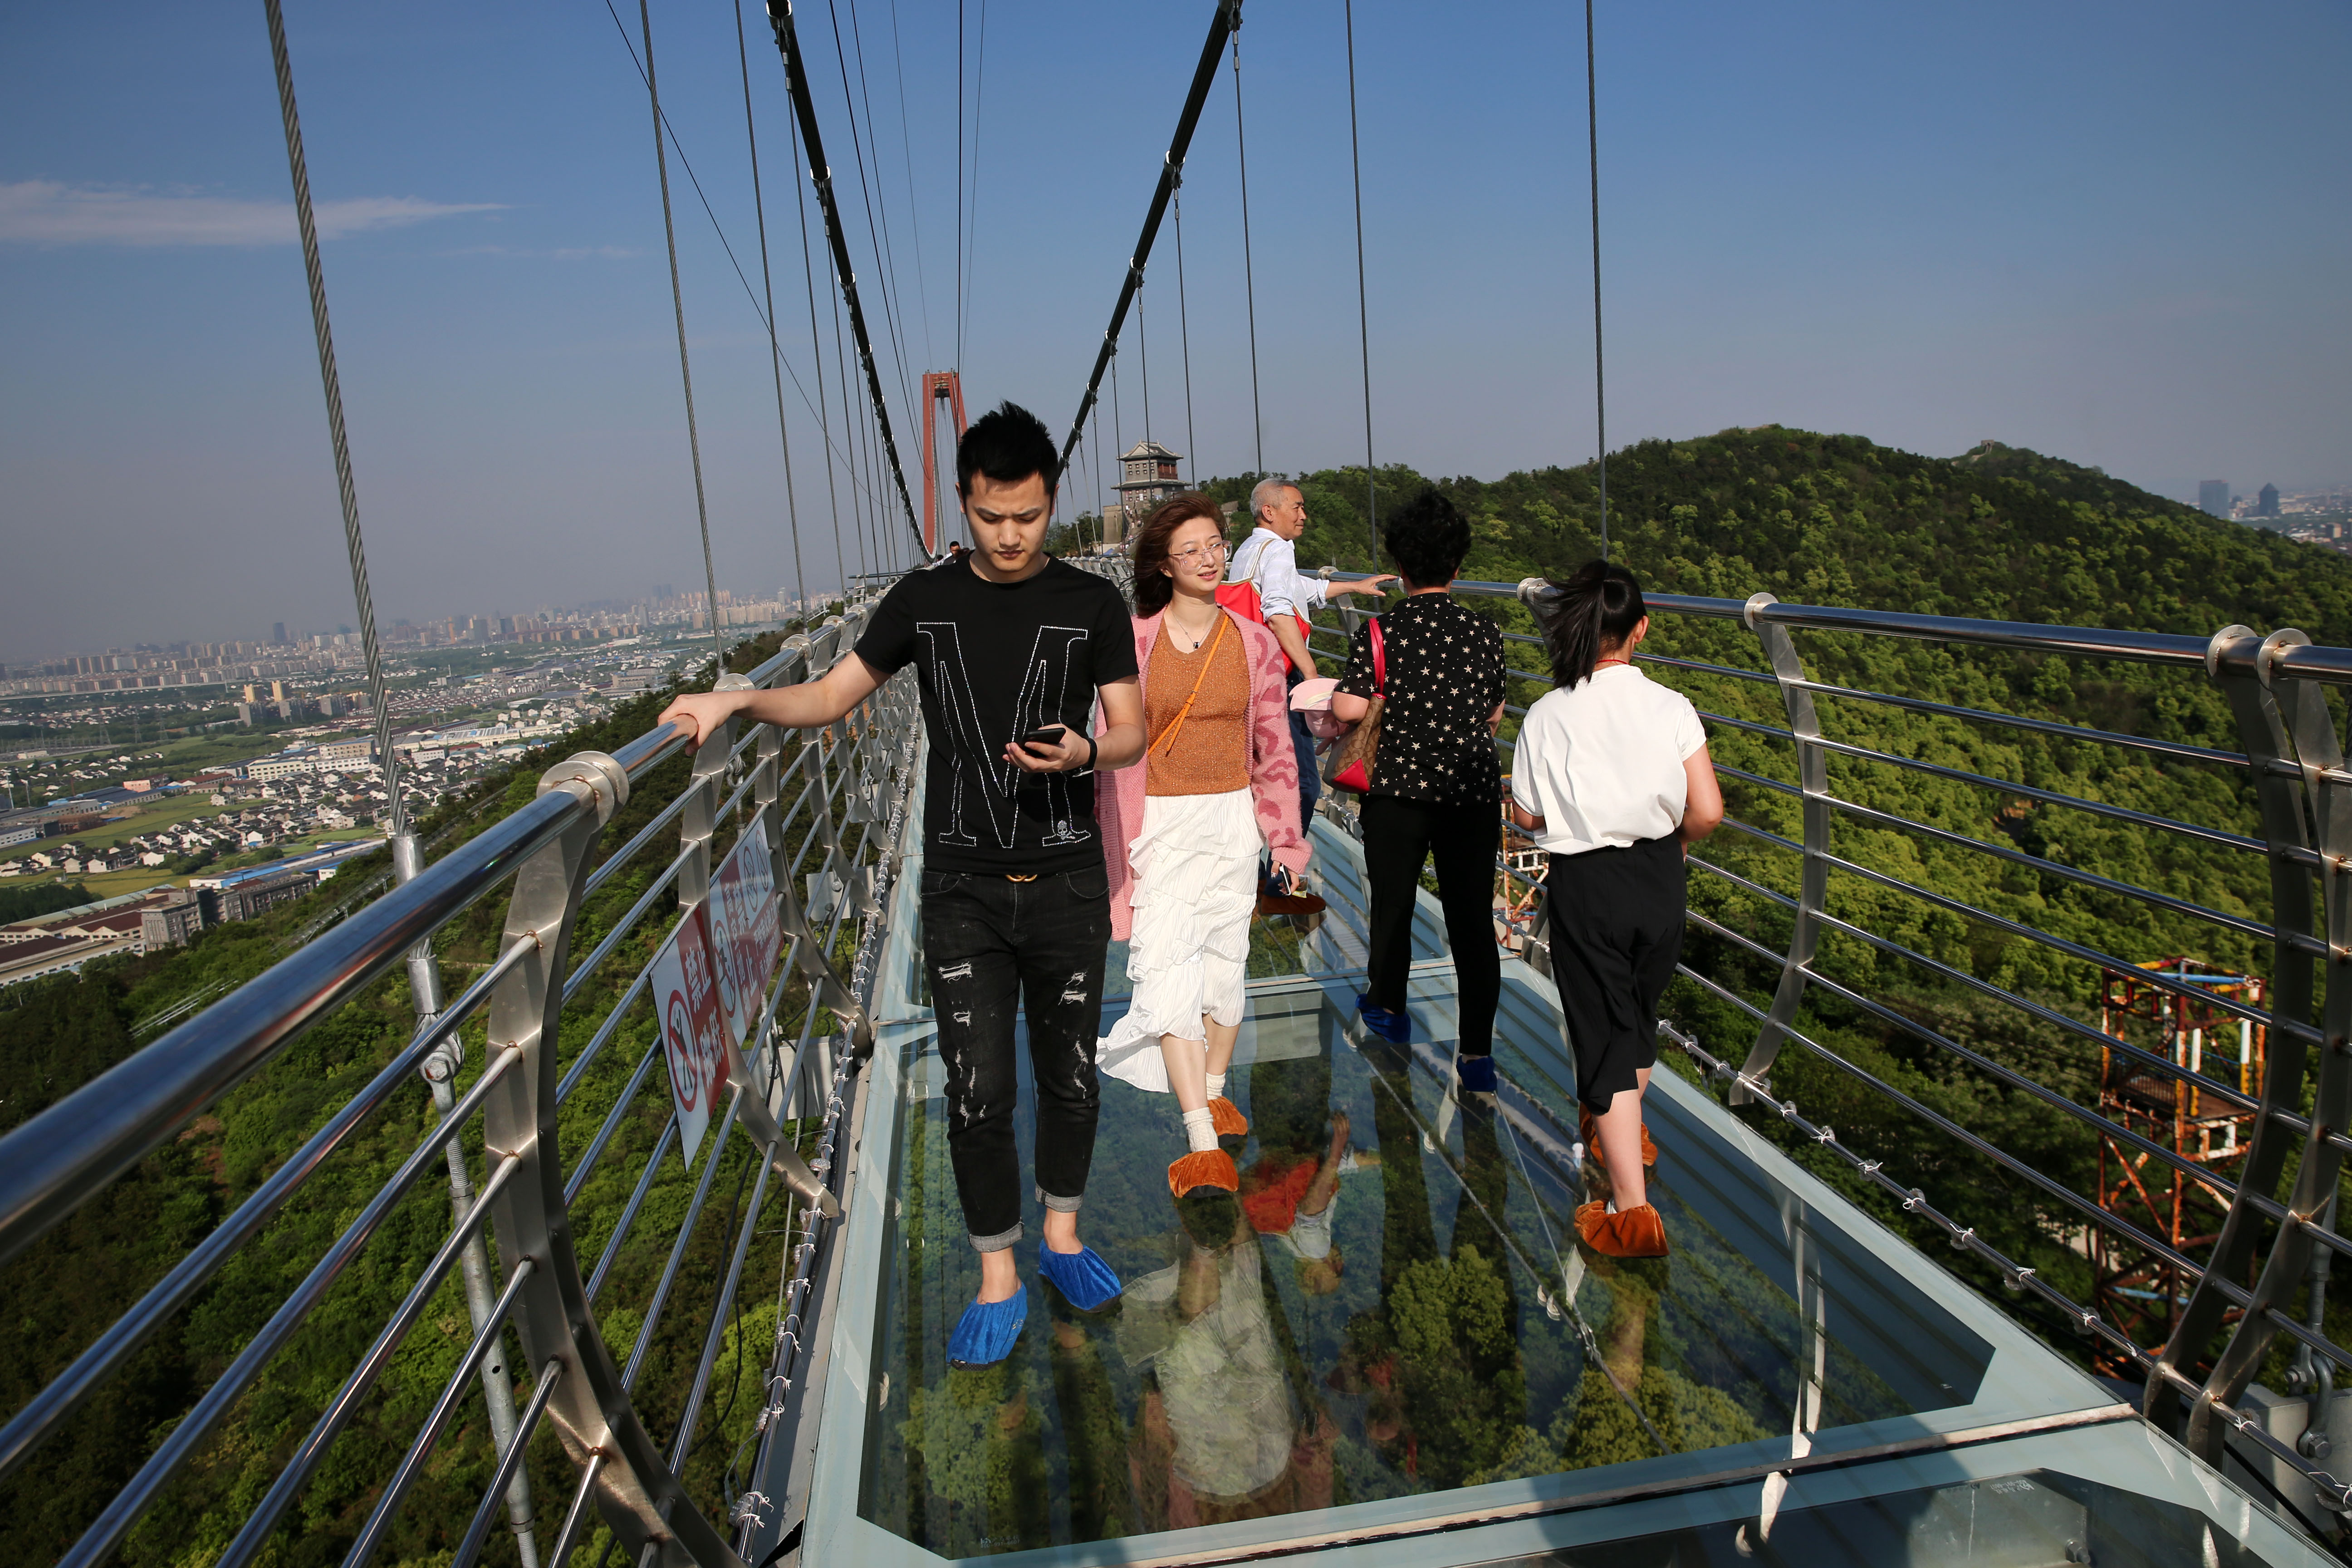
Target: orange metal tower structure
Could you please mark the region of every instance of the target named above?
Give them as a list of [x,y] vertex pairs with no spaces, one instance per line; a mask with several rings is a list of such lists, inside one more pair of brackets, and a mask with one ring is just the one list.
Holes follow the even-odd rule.
[[940,480],[936,431],[938,405],[942,401],[949,403],[955,437],[959,441],[967,423],[958,372],[951,371],[926,373],[922,376],[923,424],[923,471],[925,500],[923,521],[924,546],[927,553],[936,554],[939,548]]
[[[2102,973],[2102,1032],[2254,1096],[2262,1084],[2267,1033],[2262,1025],[2146,978],[2153,971],[2216,996],[2259,1007],[2265,984],[2257,976],[2216,973],[2198,959],[2176,956]],[[2223,1172],[2242,1160],[2250,1145],[2253,1112],[2213,1097],[2110,1047],[2103,1047],[2098,1109],[2109,1121],[2179,1155],[2184,1163]],[[2100,1205],[2192,1258],[2210,1248],[2227,1212],[2227,1200],[2210,1185],[2109,1134],[2102,1134],[2098,1158]],[[2189,1283],[2180,1269],[2093,1226],[2089,1239],[2095,1308],[2144,1347],[2156,1350],[2168,1341]],[[2102,1369],[2120,1374],[2127,1370],[2118,1363]]]

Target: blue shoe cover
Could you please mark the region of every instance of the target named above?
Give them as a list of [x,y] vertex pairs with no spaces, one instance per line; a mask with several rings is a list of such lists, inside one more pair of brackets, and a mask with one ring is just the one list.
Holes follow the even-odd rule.
[[1115,1272],[1089,1247],[1084,1247],[1076,1254],[1061,1254],[1041,1244],[1038,1272],[1055,1286],[1073,1307],[1082,1310],[1096,1310],[1121,1296],[1124,1288]]
[[1460,1089],[1465,1092],[1493,1094],[1496,1092],[1496,1073],[1492,1056],[1486,1054],[1460,1054],[1455,1058],[1455,1072]]
[[1005,1361],[1027,1322],[1028,1300],[1025,1282],[1006,1300],[994,1303],[973,1302],[963,1312],[949,1341],[948,1354],[950,1364],[960,1367],[982,1367]]
[[1358,1010],[1367,1027],[1377,1036],[1392,1043],[1407,1043],[1411,1037],[1411,1025],[1409,1017],[1403,1011],[1388,1009],[1370,1003],[1368,995],[1360,995],[1357,1005]]

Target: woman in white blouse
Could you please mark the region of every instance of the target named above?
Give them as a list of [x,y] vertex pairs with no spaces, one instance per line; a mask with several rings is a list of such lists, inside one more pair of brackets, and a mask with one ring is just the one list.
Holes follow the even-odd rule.
[[1663,1257],[1668,1249],[1662,1221],[1647,1198],[1643,1168],[1656,1158],[1640,1112],[1654,1060],[1657,1007],[1679,958],[1685,908],[1684,846],[1711,833],[1722,818],[1722,799],[1696,711],[1685,697],[1645,677],[1631,661],[1649,626],[1638,580],[1623,566],[1592,561],[1559,584],[1541,614],[1557,687],[1529,708],[1517,738],[1511,781],[1511,818],[1549,853],[1546,883],[1552,965],[1576,1058],[1585,1142],[1599,1151],[1612,1198],[1584,1204],[1575,1215],[1580,1237],[1597,1251],[1614,1257]]

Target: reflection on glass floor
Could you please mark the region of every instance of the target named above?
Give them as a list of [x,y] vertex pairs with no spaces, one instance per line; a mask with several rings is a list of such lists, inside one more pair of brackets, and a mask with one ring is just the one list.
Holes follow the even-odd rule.
[[[947,1337],[978,1284],[947,1157],[942,1080],[914,960],[921,937],[909,899],[893,910],[898,989],[886,962],[882,1030],[860,1163],[857,1256],[844,1302],[810,1526],[810,1549],[878,1565],[1037,1552],[1036,1562],[1223,1561],[1352,1541],[1350,1562],[1626,1563],[2083,1561],[2042,1550],[2083,1519],[2087,1482],[2043,1479],[2032,1506],[1992,1484],[2066,1456],[2125,1447],[2135,1475],[2201,1472],[2063,1360],[1790,1163],[1702,1093],[1661,1069],[1647,1110],[1662,1154],[1652,1189],[1675,1250],[1668,1258],[1619,1263],[1577,1248],[1570,1218],[1585,1188],[1569,1065],[1549,984],[1510,963],[1496,1036],[1506,1092],[1492,1109],[1452,1096],[1453,980],[1427,911],[1410,1004],[1415,1043],[1397,1047],[1364,1035],[1352,1017],[1362,958],[1349,856],[1328,842],[1319,863],[1334,910],[1310,936],[1262,921],[1254,942],[1252,1004],[1228,1091],[1252,1126],[1227,1144],[1244,1175],[1241,1194],[1171,1201],[1164,1171],[1185,1146],[1173,1101],[1109,1079],[1081,1231],[1126,1281],[1125,1296],[1101,1312],[1077,1312],[1034,1273],[1039,1207],[1031,1201],[1020,1260],[1032,1310],[1011,1360],[982,1371],[948,1367]],[[2024,1546],[1948,1552],[1934,1543],[1978,1483],[2021,1521]],[[1018,1128],[1025,1163],[1034,1135],[1025,1080]],[[1845,1468],[1770,1473],[1846,1456]]]
[[[1617,1263],[1570,1246],[1579,1171],[1554,1118],[1517,1094],[1497,1111],[1456,1103],[1435,1068],[1450,1052],[1347,1037],[1350,987],[1303,982],[1258,991],[1229,1093],[1253,1123],[1247,1139],[1227,1142],[1244,1174],[1241,1194],[1171,1200],[1163,1172],[1184,1145],[1173,1101],[1109,1080],[1082,1231],[1129,1285],[1121,1302],[1089,1315],[1037,1283],[1029,1329],[1010,1363],[980,1372],[946,1366],[947,1336],[978,1283],[949,1171],[935,1062],[911,1078],[898,1187],[900,1229],[879,1360],[891,1388],[870,1440],[866,1516],[948,1558],[1223,1523],[1706,1449],[1969,1403],[1990,1350],[1927,1297],[1825,1252],[1785,1205],[1726,1213],[1765,1193],[1727,1194],[1663,1120],[1656,1196],[1677,1247],[1669,1258]],[[1428,982],[1422,1018],[1443,1018],[1444,995]],[[1541,1075],[1506,1047],[1504,1070],[1523,1080]],[[1685,1198],[1686,1163],[1702,1188]]]

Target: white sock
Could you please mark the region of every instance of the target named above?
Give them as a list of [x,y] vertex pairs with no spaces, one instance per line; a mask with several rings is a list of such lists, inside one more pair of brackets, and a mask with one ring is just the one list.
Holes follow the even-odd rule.
[[1212,1099],[1224,1096],[1227,1079],[1227,1075],[1223,1073],[1211,1073],[1206,1076],[1207,1092]]
[[1183,1112],[1182,1118],[1190,1152],[1214,1152],[1219,1147],[1213,1126],[1213,1115],[1206,1107],[1198,1110]]

